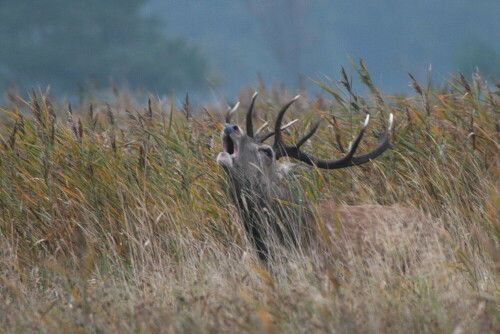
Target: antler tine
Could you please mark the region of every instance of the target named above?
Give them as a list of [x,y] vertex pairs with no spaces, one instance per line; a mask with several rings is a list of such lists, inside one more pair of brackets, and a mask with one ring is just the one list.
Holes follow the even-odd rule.
[[368,126],[370,118],[370,114],[367,114],[363,125],[357,137],[350,147],[349,151],[347,153],[342,159],[351,159],[353,156],[358,147],[365,132]]
[[289,103],[285,105],[279,113],[276,121],[275,130],[276,134],[275,135],[275,141],[274,146],[276,151],[277,151],[276,155],[277,159],[285,155],[289,155],[286,153],[292,148],[295,150],[297,150],[310,138],[314,135],[318,128],[320,123],[319,121],[313,126],[314,127],[293,146],[284,144],[281,138],[281,131],[289,125],[295,123],[296,120],[291,122],[284,127],[280,128],[282,120],[285,114],[288,109],[296,100],[300,98],[300,95],[296,95]]
[[318,128],[320,124],[320,121],[318,121],[312,128],[309,133],[308,133],[304,136],[297,142],[295,146],[298,148],[299,148],[310,138],[314,135]]
[[[391,131],[393,123],[393,114],[390,114],[389,120],[388,124],[387,129],[378,136],[379,140],[379,143],[375,149],[365,154],[355,157],[351,155],[351,158],[347,160],[344,158],[338,160],[344,160],[343,165],[339,165],[339,167],[334,168],[341,168],[353,166],[363,164],[370,161],[383,153],[389,149],[393,147],[389,142],[389,135]],[[355,142],[353,146],[360,144]],[[366,129],[366,126],[363,128]]]
[[[247,135],[252,138],[257,137],[255,138],[258,142],[262,142],[268,138],[274,135],[275,132],[271,132],[258,136],[258,135],[269,123],[267,122],[263,125],[254,133],[253,128],[253,112],[254,106],[258,93],[259,92],[255,92],[252,97],[248,112],[246,118],[246,127]],[[282,131],[286,129],[296,123],[299,119],[295,119],[279,129]],[[294,98],[297,99],[298,97]]]
[[281,152],[286,148],[286,145],[282,142],[281,133],[281,124],[284,117],[284,115],[288,109],[294,102],[300,98],[300,95],[297,95],[281,109],[276,120],[274,133],[275,139],[273,147],[275,148],[277,159],[279,155],[280,157],[286,155],[285,151]]
[[[299,120],[297,119],[296,119],[288,123],[284,126],[282,128],[281,124],[285,113],[292,103],[293,104],[300,96],[298,95],[283,107],[278,114],[278,116],[275,125],[275,130],[262,135],[258,136],[259,137],[254,139],[259,142],[263,142],[267,139],[274,135],[279,137],[277,139],[275,136],[275,142],[274,146],[277,147],[277,142],[281,143],[281,134],[280,132],[286,129],[294,124]],[[259,130],[264,128],[264,126],[262,126]],[[268,123],[266,122],[265,126]]]
[[239,100],[232,109],[228,109],[227,113],[225,117],[225,122],[229,124],[231,121],[232,116],[237,110],[240,104]]
[[270,123],[266,121],[266,122],[255,131],[255,136],[258,136],[262,130],[268,126],[269,124]]
[[[257,136],[257,134],[261,131],[257,131],[256,134],[256,141],[261,143],[275,134],[275,132],[273,131]],[[298,122],[298,119],[296,119],[292,121],[281,127],[280,131],[282,131],[290,127],[297,122]],[[259,128],[259,130],[263,129],[264,127],[268,125],[268,123],[267,121],[264,125]]]
[[298,119],[294,119],[296,120],[293,120],[288,123],[280,128],[280,131],[283,131],[290,127],[297,122],[298,122]]
[[255,92],[252,97],[250,105],[247,113],[246,120],[246,127],[247,135],[252,138],[254,137],[253,126],[253,120],[252,118],[253,110],[256,98],[257,98],[258,92]]

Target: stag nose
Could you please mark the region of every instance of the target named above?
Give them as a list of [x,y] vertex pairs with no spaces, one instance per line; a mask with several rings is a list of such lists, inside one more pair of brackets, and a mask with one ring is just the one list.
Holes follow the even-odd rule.
[[236,132],[240,129],[239,128],[237,125],[231,124],[225,124],[224,128],[223,130],[224,134],[228,135],[228,136],[235,132]]

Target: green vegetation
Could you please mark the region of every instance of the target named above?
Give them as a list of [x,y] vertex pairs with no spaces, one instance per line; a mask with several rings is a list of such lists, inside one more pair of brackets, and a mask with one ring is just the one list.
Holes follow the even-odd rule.
[[[408,242],[409,236],[392,229],[383,252],[368,257],[335,251],[335,235],[324,251],[289,256],[265,268],[260,265],[223,191],[224,178],[214,159],[221,148],[219,135],[222,111],[210,106],[197,110],[186,103],[178,110],[172,101],[151,99],[150,106],[135,106],[126,94],[119,91],[114,102],[85,101],[72,109],[39,93],[32,93],[29,99],[12,98],[9,106],[3,109],[0,149],[0,329],[10,333],[65,333],[276,332],[395,333],[484,333],[500,331],[500,302],[498,266],[500,262],[499,187],[499,87],[485,86],[481,78],[451,77],[448,87],[438,91],[413,81],[415,97],[383,96],[373,84],[362,62],[355,67],[370,91],[368,99],[353,92],[345,74],[340,81],[320,83],[330,98],[307,99],[304,95],[288,116],[302,119],[287,135],[296,137],[305,132],[312,118],[322,117],[324,124],[306,149],[320,156],[331,156],[341,142],[345,148],[357,130],[366,110],[374,117],[372,128],[383,128],[388,112],[395,113],[394,149],[369,165],[337,171],[304,170],[304,189],[310,198],[331,199],[348,204],[397,204],[417,208],[432,217],[433,227],[424,241]],[[256,118],[271,120],[276,109],[292,96],[286,91],[266,90],[261,86]],[[415,259],[410,266],[401,266],[400,246]],[[374,138],[363,143],[360,152],[376,144]],[[240,100],[248,104],[252,92],[242,92]]]
[[70,1],[50,0],[38,2],[27,2],[7,0],[0,2],[0,87],[15,84],[23,90],[37,84],[44,86],[50,84],[60,93],[75,93],[78,88],[93,85],[108,84],[110,79],[139,87],[155,88],[160,93],[171,92],[175,89],[179,90],[199,88],[206,84],[207,64],[197,48],[186,44],[183,40],[168,39],[164,34],[162,22],[152,15],[147,16],[140,12],[148,0]]

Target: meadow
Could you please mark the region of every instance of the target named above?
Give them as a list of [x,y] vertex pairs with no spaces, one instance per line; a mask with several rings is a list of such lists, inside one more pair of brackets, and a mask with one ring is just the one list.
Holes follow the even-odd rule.
[[[395,147],[373,162],[358,167],[332,171],[306,168],[300,173],[304,191],[313,203],[325,199],[350,204],[395,204],[418,209],[433,223],[425,238],[415,241],[402,229],[395,228],[384,237],[384,251],[374,250],[370,257],[337,251],[334,237],[323,237],[321,248],[282,257],[266,266],[260,263],[224,190],[225,177],[214,159],[221,150],[220,134],[226,105],[191,106],[187,97],[182,105],[169,98],[150,97],[139,103],[127,92],[118,90],[107,101],[86,97],[71,106],[40,91],[23,94],[7,93],[8,101],[0,111],[0,332],[11,333],[236,333],[498,333],[500,329],[500,224],[498,216],[500,205],[499,175],[500,83],[475,76],[451,75],[444,87],[434,87],[432,82],[420,83],[409,77],[414,93],[410,96],[388,96],[377,89],[362,62],[353,66],[365,86],[354,89],[343,70],[337,79],[317,83],[323,92],[316,97],[300,91],[302,98],[293,105],[287,119],[300,118],[285,134],[289,142],[305,133],[313,121],[323,119],[319,132],[307,145],[307,150],[324,157],[339,156],[356,134],[367,111],[373,119],[370,129],[381,131],[390,112],[396,118],[391,140]],[[260,83],[255,122],[272,121],[280,107],[297,93]],[[377,141],[368,132],[359,152],[368,151]],[[245,110],[253,91],[244,91],[238,96]],[[234,115],[243,124],[244,112]],[[401,266],[402,252],[409,262]]]

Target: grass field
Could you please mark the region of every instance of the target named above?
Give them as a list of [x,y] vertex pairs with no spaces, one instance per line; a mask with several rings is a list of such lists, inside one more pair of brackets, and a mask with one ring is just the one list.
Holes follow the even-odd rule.
[[[394,149],[373,162],[360,167],[333,171],[306,169],[302,178],[303,186],[312,203],[322,198],[350,204],[396,204],[416,208],[428,216],[432,226],[425,238],[415,242],[398,228],[382,238],[385,249],[369,256],[338,252],[334,238],[319,251],[294,254],[263,267],[258,261],[224,191],[224,176],[214,159],[221,150],[219,135],[224,110],[218,106],[192,107],[187,103],[176,109],[172,100],[152,98],[149,105],[137,105],[126,92],[117,91],[107,102],[85,98],[69,112],[67,104],[35,91],[25,98],[10,95],[10,102],[1,110],[0,175],[0,331],[7,333],[162,333],[179,332],[198,333],[241,332],[262,333],[498,333],[500,329],[500,278],[499,167],[500,85],[486,82],[478,75],[468,80],[462,76],[451,76],[445,88],[437,88],[411,80],[416,95],[408,97],[384,96],[372,83],[368,72],[361,63],[357,68],[367,94],[355,94],[344,74],[339,81],[317,83],[325,89],[320,97],[309,97],[304,92],[287,117],[301,119],[287,134],[289,141],[304,133],[315,119],[324,118],[319,132],[306,149],[322,157],[340,156],[339,145],[347,147],[367,111],[374,117],[370,129],[381,131],[390,112],[395,114]],[[294,95],[282,89],[260,87],[256,120],[272,120],[279,107]],[[369,133],[359,151],[366,151],[376,143]],[[253,92],[241,92],[240,100],[244,110]],[[412,260],[404,269],[399,264],[402,252]],[[237,115],[242,125],[244,113]]]

